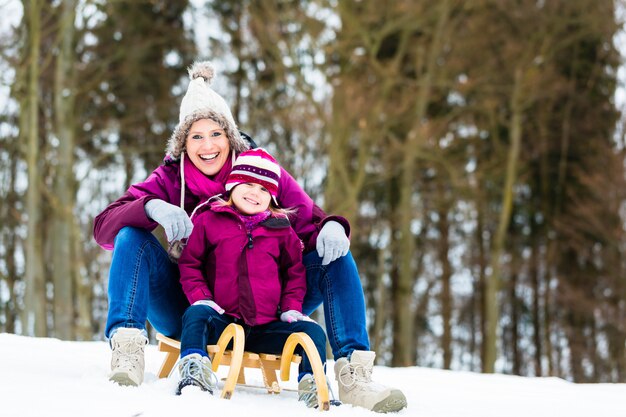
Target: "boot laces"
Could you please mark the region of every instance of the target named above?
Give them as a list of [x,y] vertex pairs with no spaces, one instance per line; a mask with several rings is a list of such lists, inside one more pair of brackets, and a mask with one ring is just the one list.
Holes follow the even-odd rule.
[[210,362],[205,362],[200,359],[192,357],[182,361],[182,368],[179,370],[182,378],[188,377],[193,379],[203,386],[212,391],[217,385],[218,380],[217,377],[210,367]]
[[372,367],[357,363],[347,363],[340,369],[339,374],[339,378],[342,384],[347,388],[351,387],[358,384],[370,384],[372,381],[371,373],[372,375]]
[[304,402],[307,407],[311,408],[317,406],[317,397],[316,386],[313,378],[307,378],[306,385],[301,388],[299,386],[299,396],[298,400]]
[[133,369],[139,367],[139,362],[143,359],[144,349],[145,346],[148,342],[147,338],[140,333],[129,338],[124,338],[120,340],[113,339],[113,350],[116,354],[114,356],[114,368],[121,369]]

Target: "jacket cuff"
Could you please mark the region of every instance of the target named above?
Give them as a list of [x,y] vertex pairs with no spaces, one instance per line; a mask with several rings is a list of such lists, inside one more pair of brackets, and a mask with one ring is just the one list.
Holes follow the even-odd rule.
[[188,300],[190,303],[190,305],[192,305],[196,302],[202,300],[210,300],[211,296],[208,290],[204,289],[200,289],[194,290],[194,291],[188,294],[187,295]]
[[294,300],[284,300],[281,304],[281,310],[283,313],[286,312],[290,310],[295,310],[299,312],[302,312],[302,303],[300,303]]
[[159,199],[155,196],[151,195],[141,196],[138,200],[136,200],[137,204],[141,204],[142,208],[143,208],[143,212],[147,221],[156,225],[158,225],[159,224],[152,219],[151,219],[145,211],[145,204],[150,201],[155,199]]

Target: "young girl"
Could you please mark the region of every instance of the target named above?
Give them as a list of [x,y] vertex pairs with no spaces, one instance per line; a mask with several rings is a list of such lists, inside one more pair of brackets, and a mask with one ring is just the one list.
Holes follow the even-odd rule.
[[[288,336],[295,332],[304,332],[311,337],[324,363],[325,359],[326,336],[321,327],[302,313],[302,303],[306,290],[305,268],[302,262],[302,243],[290,225],[285,210],[280,210],[275,202],[281,169],[272,156],[262,148],[242,152],[237,158],[226,182],[226,190],[231,192],[228,201],[207,202],[193,217],[194,229],[179,260],[180,280],[184,291],[191,305],[184,314],[179,369],[181,376],[177,391],[178,395],[185,386],[194,385],[212,393],[215,386],[215,377],[212,372],[206,346],[215,343],[227,325],[233,322],[241,324],[246,331],[246,350],[254,352],[280,353]],[[299,369],[299,397],[310,407],[317,404],[310,362],[305,354]]]

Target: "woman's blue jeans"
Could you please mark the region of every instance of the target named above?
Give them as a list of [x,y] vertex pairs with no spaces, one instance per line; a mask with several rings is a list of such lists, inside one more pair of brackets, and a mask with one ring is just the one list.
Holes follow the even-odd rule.
[[[152,233],[140,228],[124,227],[116,237],[109,277],[108,292],[109,308],[105,333],[107,339],[117,327],[128,327],[144,329],[146,320],[159,332],[167,336],[179,339],[182,331],[182,318],[189,304],[180,286],[178,266],[169,260],[166,251]],[[334,358],[347,357],[355,350],[369,350],[369,341],[366,328],[364,295],[356,265],[350,253],[325,266],[321,265],[321,258],[314,251],[304,256],[307,278],[307,292],[304,299],[303,312],[309,315],[323,302],[327,334]]]
[[[278,321],[256,326],[249,326],[244,324],[239,320],[226,314],[219,314],[209,306],[201,305],[193,305],[188,308],[183,317],[183,327],[181,339],[181,357],[194,353],[199,353],[207,357],[206,345],[218,343],[217,342],[224,329],[231,323],[237,323],[243,326],[245,335],[245,351],[260,353],[268,353],[281,354],[286,340],[292,333],[303,332],[310,336],[319,354],[323,364],[325,364],[326,336],[323,330],[317,323],[304,321],[300,321],[289,323]],[[308,357],[299,345],[295,353],[302,355],[303,359],[299,366],[298,382],[305,374],[312,374],[313,370]]]

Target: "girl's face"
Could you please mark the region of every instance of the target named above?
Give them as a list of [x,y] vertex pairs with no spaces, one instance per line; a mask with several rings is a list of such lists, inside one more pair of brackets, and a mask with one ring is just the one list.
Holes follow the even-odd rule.
[[230,150],[230,145],[225,132],[216,121],[208,119],[201,119],[192,124],[186,139],[186,152],[190,159],[197,168],[207,176],[212,176],[218,173],[224,165],[228,157]]
[[267,210],[270,204],[271,196],[266,188],[256,183],[240,183],[231,190],[231,197],[234,205],[242,214],[249,215],[253,215]]

